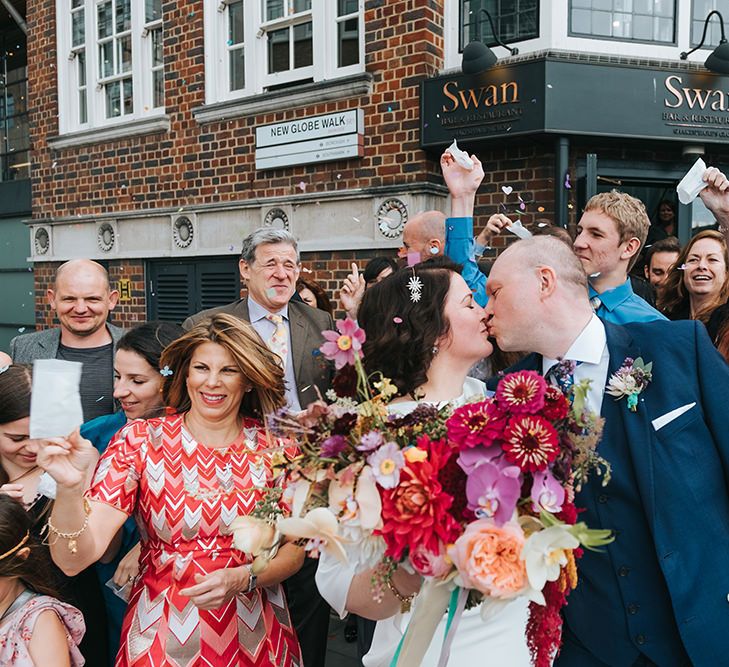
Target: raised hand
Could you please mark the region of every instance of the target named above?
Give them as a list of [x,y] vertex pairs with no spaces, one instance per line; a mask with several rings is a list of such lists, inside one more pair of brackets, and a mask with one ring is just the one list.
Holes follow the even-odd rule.
[[358,309],[362,299],[365,289],[365,282],[363,276],[360,274],[356,263],[352,263],[352,272],[348,274],[343,283],[340,293],[340,301],[349,318],[356,319]]
[[497,213],[490,216],[484,229],[479,234],[476,241],[481,245],[486,246],[490,246],[494,237],[499,235],[504,228],[508,227],[512,224],[512,220],[505,215],[500,213]]
[[699,194],[704,204],[714,215],[717,221],[725,233],[729,231],[729,180],[725,174],[715,167],[710,167],[703,173],[703,179],[709,186],[702,190]]
[[59,485],[67,487],[83,486],[92,474],[98,460],[98,453],[89,441],[81,437],[78,428],[67,438],[54,438],[39,442],[38,452],[36,458],[36,463],[53,477]]
[[474,197],[484,178],[484,173],[482,164],[475,155],[469,155],[475,164],[473,170],[469,171],[458,164],[450,153],[447,151],[441,154],[440,163],[444,179],[452,198],[469,197]]
[[233,568],[224,568],[205,575],[195,574],[195,585],[179,590],[180,594],[190,598],[197,608],[210,610],[219,608],[238,593],[242,592],[248,587],[248,570],[244,567],[237,567]]

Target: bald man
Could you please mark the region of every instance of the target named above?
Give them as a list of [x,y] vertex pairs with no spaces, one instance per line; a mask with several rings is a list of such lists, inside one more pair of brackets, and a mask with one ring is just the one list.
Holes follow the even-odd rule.
[[[655,321],[618,324],[599,318],[591,308],[584,266],[565,243],[553,237],[536,237],[514,243],[493,263],[487,286],[489,299],[485,310],[489,333],[504,351],[533,350],[517,367],[536,371],[548,378],[557,364],[572,361],[569,374],[574,382],[590,381],[586,406],[606,419],[598,453],[612,464],[612,478],[606,486],[594,475],[573,499],[588,527],[614,530],[615,540],[600,550],[586,550],[578,563],[579,581],[564,610],[563,646],[554,667],[677,667],[726,665],[729,652],[729,617],[727,611],[729,544],[729,432],[726,427],[726,407],[729,402],[729,368],[712,344],[701,321]],[[604,391],[615,371],[639,357],[653,364],[651,377],[632,410],[626,397],[615,398]]]
[[52,358],[83,362],[81,397],[85,421],[114,412],[113,387],[113,359],[116,342],[124,332],[107,322],[108,314],[115,308],[118,298],[118,292],[111,289],[107,270],[96,262],[79,259],[65,262],[57,270],[53,287],[47,290],[47,298],[59,321],[60,327],[14,337],[10,344],[10,355],[15,363],[31,363],[36,359]]
[[401,255],[406,256],[412,253],[419,253],[421,262],[433,257],[443,254],[445,245],[445,216],[441,211],[431,210],[418,213],[404,225],[402,236],[403,246]]

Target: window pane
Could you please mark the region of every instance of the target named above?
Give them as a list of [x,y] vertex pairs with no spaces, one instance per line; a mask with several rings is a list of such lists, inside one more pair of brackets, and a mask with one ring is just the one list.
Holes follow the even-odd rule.
[[106,117],[109,118],[117,117],[121,115],[121,97],[120,84],[118,81],[111,83],[105,85],[106,113]]
[[229,5],[229,44],[238,44],[244,42],[244,20],[243,1]]
[[113,42],[109,41],[99,45],[99,76],[103,78],[110,76],[114,73],[113,50]]
[[111,2],[104,2],[99,5],[97,10],[98,24],[98,34],[99,38],[109,37],[113,34],[112,21],[112,13]]
[[161,69],[153,72],[153,105],[155,108],[164,106],[164,73]]
[[313,52],[312,29],[312,23],[306,23],[294,26],[294,67],[297,68],[309,66],[313,64]]
[[159,28],[151,31],[152,45],[152,66],[158,66],[163,64],[163,50],[162,29]]
[[667,42],[675,42],[675,16],[676,0],[570,0],[570,29],[572,34],[580,34],[620,39],[632,39],[644,41]]
[[358,0],[338,0],[338,16],[344,16],[358,11]]
[[266,12],[265,14],[267,22],[268,21],[284,17],[284,0],[266,0]]
[[25,93],[26,89],[26,82],[21,82],[5,87],[5,95],[7,102],[8,116],[22,114],[27,111],[26,97]]
[[[691,45],[696,46],[700,43],[705,24],[705,19],[712,10],[718,10],[722,13],[725,20],[729,11],[729,0],[693,0],[692,7],[692,18]],[[718,17],[714,16],[709,23],[704,44],[705,47],[713,47],[718,45],[721,37],[720,27]]]
[[[461,48],[471,40],[480,40],[492,47],[496,44],[495,33],[503,42],[516,41],[537,37],[539,33],[537,15],[539,0],[460,0],[461,32]],[[485,10],[490,14],[494,24],[493,30],[486,15],[481,9]]]
[[121,71],[126,72],[131,71],[132,61],[132,56],[131,35],[127,35],[127,36],[120,38],[117,42],[118,49],[117,62],[121,64]]
[[131,29],[131,0],[116,0],[116,33],[123,32]]
[[245,88],[245,63],[244,48],[240,48],[229,51],[230,77],[230,90],[240,90]]
[[85,50],[82,50],[77,53],[78,80],[81,87],[86,86],[86,67]]
[[148,23],[162,18],[162,13],[161,0],[146,0],[145,7],[145,21]]
[[129,114],[133,113],[133,83],[131,78],[123,79],[124,106],[124,113]]
[[271,73],[286,71],[290,69],[289,43],[289,28],[273,31],[268,34],[268,72]]
[[623,14],[615,13],[613,16],[613,37],[632,38],[632,18],[630,14]]
[[72,4],[71,5],[72,9],[81,7],[82,5],[83,7],[84,0],[72,0]]
[[85,40],[85,13],[83,9],[72,14],[72,46],[78,46],[83,44]]
[[310,10],[311,8],[311,0],[294,0],[293,5],[293,9],[294,13],[297,13]]
[[358,34],[359,18],[353,18],[344,21],[340,21],[338,25],[338,66],[343,67],[359,63],[359,45]]
[[28,178],[30,174],[29,154],[26,150],[21,152],[13,153],[7,156],[11,179],[17,179]]
[[604,36],[611,36],[612,30],[611,14],[607,12],[592,11],[592,28],[591,32],[593,35]]
[[633,12],[633,0],[614,0],[614,4],[613,9],[619,12]]
[[653,23],[654,19],[649,16],[638,15],[634,17],[633,24],[633,38],[637,40],[650,41],[654,39]]
[[79,123],[81,124],[86,123],[88,119],[87,114],[87,93],[86,89],[81,89],[78,94],[79,98]]

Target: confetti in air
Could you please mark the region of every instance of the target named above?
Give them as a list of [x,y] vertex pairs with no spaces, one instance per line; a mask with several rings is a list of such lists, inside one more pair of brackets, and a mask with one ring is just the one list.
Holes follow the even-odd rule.
[[509,195],[513,192],[513,187],[511,186],[502,186],[501,188],[505,195],[506,193],[507,197]]
[[568,171],[565,175],[565,179],[564,184],[565,189],[571,189],[571,184],[569,172]]
[[306,184],[304,181],[300,181],[297,185],[298,188],[303,192],[307,191],[306,190],[307,185]]

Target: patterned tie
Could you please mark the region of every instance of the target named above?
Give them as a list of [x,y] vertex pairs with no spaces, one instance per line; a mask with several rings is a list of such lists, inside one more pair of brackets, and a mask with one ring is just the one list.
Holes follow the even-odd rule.
[[282,366],[285,370],[288,353],[288,333],[285,325],[283,316],[279,314],[267,314],[265,318],[275,325],[275,329],[268,339],[265,341],[270,350],[280,357]]
[[575,381],[574,376],[575,369],[582,363],[571,360],[562,360],[550,367],[544,377],[547,382],[559,388],[569,400],[571,404],[574,399],[572,389]]
[[590,299],[590,304],[594,312],[597,312],[600,307],[602,306],[602,302],[599,296],[596,295],[591,298]]

